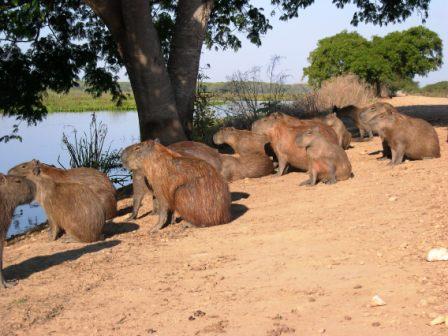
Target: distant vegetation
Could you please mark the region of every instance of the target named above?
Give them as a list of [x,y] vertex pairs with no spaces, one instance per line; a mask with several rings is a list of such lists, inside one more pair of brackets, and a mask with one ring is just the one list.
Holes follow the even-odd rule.
[[448,98],[448,81],[443,81],[427,85],[421,88],[416,88],[408,90],[407,93],[432,97],[443,97]]

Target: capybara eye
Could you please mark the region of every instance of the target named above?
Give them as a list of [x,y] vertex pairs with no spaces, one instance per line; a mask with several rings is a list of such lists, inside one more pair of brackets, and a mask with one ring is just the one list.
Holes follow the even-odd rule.
[[21,180],[19,179],[15,179],[15,181],[13,182],[20,184],[21,182]]

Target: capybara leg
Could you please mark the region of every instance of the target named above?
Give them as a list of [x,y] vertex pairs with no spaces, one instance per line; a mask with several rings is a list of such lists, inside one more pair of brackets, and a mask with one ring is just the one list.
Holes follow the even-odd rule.
[[6,232],[3,232],[0,237],[0,288],[9,288],[17,284],[17,281],[13,280],[14,281],[7,281],[4,279],[3,272],[3,254],[4,242],[6,234]]
[[393,165],[397,165],[402,163],[404,158],[404,150],[400,147],[398,147],[394,149],[392,147],[392,159],[390,163],[388,164]]
[[65,234],[65,235],[61,240],[62,243],[77,243],[82,242],[78,239],[77,239],[74,237],[68,234]]
[[361,139],[362,141],[365,136],[365,130],[363,128],[359,128],[360,139]]
[[286,160],[283,158],[279,158],[279,163],[277,175],[280,176],[282,176],[284,174],[287,164],[287,160]]
[[329,177],[325,182],[325,184],[335,184],[337,182],[335,173],[336,169],[335,169],[334,165],[329,165]]
[[48,220],[49,222],[49,238],[52,242],[53,241],[57,240],[60,236],[62,232],[61,228],[54,223],[50,220]]
[[373,131],[370,129],[368,129],[368,137],[369,139],[373,138]]
[[310,170],[309,173],[309,179],[304,181],[301,184],[300,182],[300,186],[310,185],[311,186],[315,185],[317,182],[317,172],[314,170]]
[[144,194],[134,194],[133,197],[133,209],[131,214],[128,218],[129,220],[133,220],[137,218],[139,209],[140,209]]
[[168,217],[169,211],[168,206],[163,203],[165,202],[159,202],[158,216],[158,221],[154,227],[152,228],[151,232],[156,232],[163,228],[167,222],[168,221]]
[[152,213],[153,215],[157,215],[159,211],[159,203],[156,197],[153,194],[153,198]]

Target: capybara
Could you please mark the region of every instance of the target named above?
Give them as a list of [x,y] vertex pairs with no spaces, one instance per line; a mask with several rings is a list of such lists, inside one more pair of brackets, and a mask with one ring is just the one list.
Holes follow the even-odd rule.
[[362,114],[362,118],[383,140],[383,145],[385,141],[390,148],[392,156],[390,164],[394,165],[402,163],[405,158],[413,160],[419,160],[429,158],[440,158],[440,148],[438,136],[432,125],[424,120],[407,116],[399,113],[395,109],[387,108],[379,108],[374,111],[370,110]]
[[220,145],[226,143],[233,149],[235,153],[239,154],[252,153],[259,153],[267,155],[265,149],[266,144],[269,143],[269,139],[265,135],[246,130],[239,130],[232,127],[225,127],[216,132],[213,137],[214,144]]
[[330,113],[326,115],[326,116],[318,118],[318,120],[331,127],[332,127],[335,132],[337,136],[339,145],[344,149],[348,149],[350,146],[351,138],[352,138],[351,134],[347,129],[342,121],[337,117],[336,113]]
[[320,181],[330,184],[347,179],[353,176],[350,162],[346,153],[341,147],[330,142],[324,137],[322,135],[317,127],[313,127],[298,135],[296,139],[297,145],[306,149],[309,166],[308,171],[310,178],[299,185],[314,185]]
[[88,243],[100,240],[102,236],[101,232],[105,222],[105,217],[103,209],[98,200],[98,196],[88,187],[84,184],[71,182],[57,182],[49,175],[42,173],[40,161],[33,160],[34,166],[32,170],[25,176],[36,185],[36,200],[44,209],[50,223],[53,240],[57,239],[63,230],[69,236],[69,240],[73,240]]
[[[279,163],[278,172],[278,176],[283,175],[288,164],[300,170],[305,171],[308,169],[308,162],[305,149],[296,145],[296,139],[297,135],[305,131],[311,127],[316,127],[322,132],[321,134],[331,143],[338,145],[338,140],[336,135],[332,128],[320,122],[311,120],[301,120],[291,117],[276,113],[274,116],[272,115],[259,119],[252,124],[252,130],[257,133],[264,134],[268,137],[270,144],[276,155]],[[288,126],[293,123],[296,126]]]
[[[220,173],[222,173],[222,166],[220,154],[217,150],[202,143],[191,141],[182,141],[170,145],[167,147],[183,156],[201,159],[207,162],[212,166]],[[133,170],[133,210],[129,218],[130,219],[136,219],[144,196],[152,190],[150,185],[144,176],[144,174],[138,170]],[[157,201],[153,198],[153,214],[157,214]],[[128,168],[127,159],[126,155],[122,155],[122,161],[124,166]]]
[[222,176],[228,181],[234,181],[246,178],[256,178],[272,174],[274,169],[273,164],[270,158],[259,153],[249,154],[251,153],[241,154],[221,154],[222,168]]
[[0,275],[1,287],[7,288],[11,286],[12,284],[6,282],[3,276],[2,270],[3,268],[3,251],[5,238],[12,219],[15,208],[20,205],[32,202],[35,196],[35,184],[24,177],[4,175],[0,173]]
[[[113,185],[107,176],[107,175],[93,168],[75,168],[66,170],[57,168],[43,163],[39,163],[40,170],[40,174],[50,177],[56,182],[63,182],[80,183],[91,189],[96,196],[97,201],[98,201],[103,209],[106,220],[114,218],[116,215],[117,208],[116,191]],[[35,167],[36,161],[32,159],[32,161],[22,163],[10,169],[8,174],[22,176],[28,176]]]
[[333,110],[337,115],[338,118],[343,118],[345,117],[351,119],[359,130],[359,136],[362,141],[367,133],[368,139],[370,139],[374,136],[371,128],[361,120],[360,115],[367,107],[359,107],[352,105],[348,105],[341,108],[334,106]]
[[221,175],[206,161],[189,157],[184,157],[155,141],[150,140],[130,146],[123,151],[122,158],[128,168],[133,171],[142,171],[152,188],[155,197],[158,201],[158,210],[159,218],[154,230],[158,230],[166,224],[169,211],[176,212],[186,221],[197,227],[204,227],[226,223],[231,220],[230,208],[231,198],[227,183]]

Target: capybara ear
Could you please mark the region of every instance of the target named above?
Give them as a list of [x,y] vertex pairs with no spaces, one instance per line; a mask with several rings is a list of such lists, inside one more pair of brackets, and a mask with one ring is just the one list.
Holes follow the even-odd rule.
[[32,160],[36,163],[35,164],[33,168],[33,174],[37,176],[40,175],[41,170],[40,167],[40,162],[36,160]]
[[0,173],[0,184],[2,184],[6,182],[6,178],[4,174]]
[[333,105],[332,111],[335,113],[338,111],[338,107],[335,105]]

